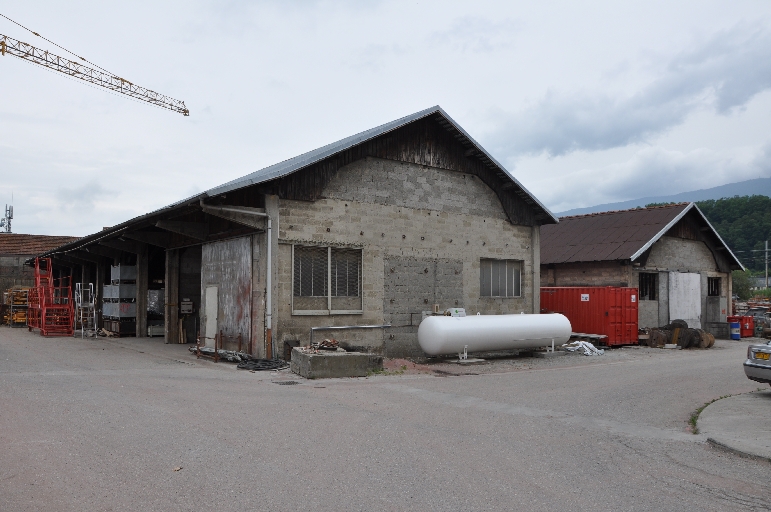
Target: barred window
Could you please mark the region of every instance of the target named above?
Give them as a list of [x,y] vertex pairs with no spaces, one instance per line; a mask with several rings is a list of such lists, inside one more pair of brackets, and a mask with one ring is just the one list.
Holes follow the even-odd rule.
[[658,280],[658,273],[639,273],[639,284],[638,288],[640,300],[657,300]]
[[522,261],[512,260],[480,259],[480,297],[519,297],[521,294],[521,273]]
[[361,249],[348,249],[327,247],[294,245],[293,250],[293,313],[298,314],[327,314],[356,313],[362,311],[361,290],[362,274],[361,269],[362,253]]
[[717,277],[708,277],[708,296],[721,296],[721,278]]

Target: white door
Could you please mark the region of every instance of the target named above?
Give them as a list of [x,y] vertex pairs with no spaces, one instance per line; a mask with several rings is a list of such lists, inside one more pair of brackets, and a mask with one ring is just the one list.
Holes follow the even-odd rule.
[[681,319],[685,320],[690,328],[701,328],[701,276],[697,273],[687,273],[669,272],[669,318],[670,322],[675,319]]
[[210,347],[214,347],[214,339],[217,334],[218,328],[218,286],[207,286],[205,290],[204,307],[205,335],[205,346]]

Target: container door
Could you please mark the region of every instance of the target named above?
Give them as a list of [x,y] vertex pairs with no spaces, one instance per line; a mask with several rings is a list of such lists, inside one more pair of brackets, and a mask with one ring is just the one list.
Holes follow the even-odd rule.
[[701,328],[701,276],[697,273],[687,273],[669,272],[669,315],[670,321],[677,319],[681,319],[685,320],[690,328]]
[[623,336],[624,332],[623,327],[623,294],[621,290],[617,288],[607,288],[602,291],[605,296],[606,311],[608,326],[608,344],[612,345],[623,343]]
[[623,297],[624,301],[624,316],[623,320],[624,324],[624,343],[637,343],[638,339],[638,316],[639,312],[638,295],[638,290],[635,288],[624,289]]

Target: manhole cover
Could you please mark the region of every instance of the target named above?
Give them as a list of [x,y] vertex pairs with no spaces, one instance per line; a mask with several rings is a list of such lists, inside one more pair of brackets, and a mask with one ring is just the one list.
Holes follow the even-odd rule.
[[279,385],[296,385],[300,383],[297,381],[275,381],[272,383]]

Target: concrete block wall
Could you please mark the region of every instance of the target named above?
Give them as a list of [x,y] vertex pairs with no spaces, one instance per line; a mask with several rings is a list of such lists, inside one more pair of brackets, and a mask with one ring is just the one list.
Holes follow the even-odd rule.
[[24,261],[36,255],[2,255],[0,258],[0,292],[4,291],[16,285],[25,286],[34,286],[34,270],[30,267],[24,266]]
[[384,298],[383,303],[384,321],[394,326],[388,332],[385,348],[385,354],[409,355],[413,357],[419,357],[423,355],[414,341],[423,311],[433,311],[434,304],[439,304],[442,311],[449,307],[458,307],[463,299],[463,260],[419,258],[391,256],[384,260]]
[[653,246],[644,268],[651,269],[658,269],[670,271],[687,272],[718,271],[717,264],[713,255],[704,242],[667,236],[663,236]]
[[[669,323],[669,295],[668,282],[669,272],[692,273],[700,273],[701,289],[701,316],[702,326],[711,323],[724,321],[724,315],[718,311],[719,317],[711,318],[709,314],[714,308],[710,308],[708,304],[708,278],[721,278],[721,297],[726,298],[726,303],[730,304],[731,277],[730,273],[720,272],[714,256],[704,242],[668,236],[664,236],[654,244],[644,267],[636,268],[633,278],[633,283],[638,283],[638,272],[651,272],[658,273],[659,285],[657,325],[661,326]],[[654,322],[651,317],[648,322]]]
[[[340,169],[324,191],[325,198],[314,202],[281,200],[279,242],[277,264],[277,287],[278,319],[274,335],[280,341],[293,339],[308,344],[310,326],[380,324],[388,320],[403,321],[403,312],[387,312],[391,298],[406,303],[413,313],[431,309],[434,298],[425,303],[422,299],[436,296],[441,308],[464,307],[470,314],[532,313],[537,306],[538,262],[534,262],[533,236],[538,234],[531,226],[511,225],[494,192],[472,175],[409,163],[368,158]],[[363,314],[320,316],[296,315],[292,313],[292,287],[291,247],[292,243],[327,245],[363,249],[362,276]],[[514,298],[483,298],[479,297],[480,277],[480,258],[512,259],[522,261],[522,296]],[[338,331],[333,334],[336,339],[396,357],[417,355],[417,337],[414,332]],[[386,280],[391,268],[399,268],[398,273],[410,272],[411,265],[428,270],[432,278],[421,281],[391,297],[386,296]],[[395,341],[393,350],[387,349],[392,333]]]
[[630,286],[631,272],[631,265],[622,265],[617,261],[603,262],[567,263],[558,265],[554,268],[542,267],[540,274],[541,287],[558,286],[564,287],[579,286]]

